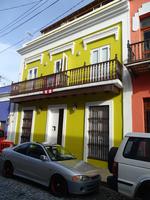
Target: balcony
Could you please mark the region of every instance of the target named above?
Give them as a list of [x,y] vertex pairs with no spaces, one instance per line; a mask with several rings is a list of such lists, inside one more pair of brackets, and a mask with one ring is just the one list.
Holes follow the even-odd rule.
[[128,61],[126,65],[130,72],[134,74],[137,74],[150,71],[150,40],[144,40],[146,41],[141,41],[136,43],[130,44],[128,42]]
[[122,85],[122,66],[120,62],[115,57],[115,59],[104,62],[72,69],[49,75],[40,77],[35,79],[27,80],[20,82],[12,84],[11,89],[11,99],[17,102],[21,101],[30,100],[48,97],[54,97],[63,96],[86,93],[102,91],[106,91],[119,92]]

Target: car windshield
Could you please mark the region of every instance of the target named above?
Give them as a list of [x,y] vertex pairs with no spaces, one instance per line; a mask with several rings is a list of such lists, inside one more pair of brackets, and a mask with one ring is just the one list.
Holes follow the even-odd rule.
[[77,159],[63,147],[59,145],[55,145],[53,146],[45,146],[46,149],[49,156],[50,156],[51,160],[55,161],[59,161],[66,160]]

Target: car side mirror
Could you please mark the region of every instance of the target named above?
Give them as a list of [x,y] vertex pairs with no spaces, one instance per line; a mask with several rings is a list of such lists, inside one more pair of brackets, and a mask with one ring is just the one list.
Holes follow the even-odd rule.
[[48,160],[47,156],[43,155],[41,155],[40,158],[40,160],[44,161],[48,161]]

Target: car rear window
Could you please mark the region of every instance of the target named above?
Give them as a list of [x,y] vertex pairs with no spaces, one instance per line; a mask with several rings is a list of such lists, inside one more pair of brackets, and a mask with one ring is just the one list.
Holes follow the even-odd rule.
[[123,153],[123,156],[126,158],[138,160],[150,162],[150,139],[148,138],[142,138],[134,137],[130,137],[128,140]]

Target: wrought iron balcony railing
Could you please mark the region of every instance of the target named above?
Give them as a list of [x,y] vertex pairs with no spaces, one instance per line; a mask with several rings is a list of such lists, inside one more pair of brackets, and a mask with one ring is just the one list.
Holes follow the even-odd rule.
[[128,42],[128,64],[131,63],[139,62],[144,61],[150,59],[150,38],[149,40],[141,41],[136,43],[130,44]]
[[41,76],[41,77],[16,83],[13,83],[11,89],[11,95],[16,95],[28,93],[31,93],[39,91],[44,91],[48,89],[53,89],[66,87],[84,84],[93,83],[102,81],[106,81],[116,79],[122,79],[122,66],[120,62],[119,62],[116,57],[115,59],[104,62],[99,63],[72,69],[49,75],[45,76]]

